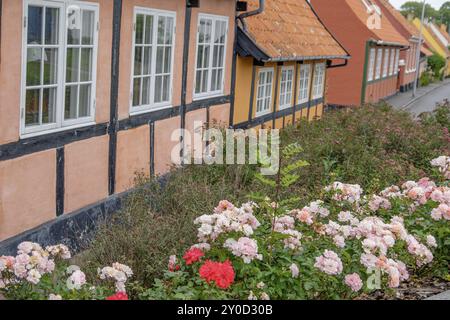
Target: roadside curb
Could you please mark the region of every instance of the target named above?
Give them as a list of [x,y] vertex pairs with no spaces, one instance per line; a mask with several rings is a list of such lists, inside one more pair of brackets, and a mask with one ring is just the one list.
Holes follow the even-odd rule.
[[444,86],[450,83],[449,81],[442,81],[442,82],[440,85],[433,88],[421,95],[409,101],[405,104],[399,108],[399,109],[404,111],[408,109],[408,107],[423,97]]
[[425,299],[426,300],[450,300],[450,290],[446,291],[436,295],[434,295]]

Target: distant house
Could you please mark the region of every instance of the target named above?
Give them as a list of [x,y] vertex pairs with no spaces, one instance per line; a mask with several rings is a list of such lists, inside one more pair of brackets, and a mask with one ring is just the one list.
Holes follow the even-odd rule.
[[[417,60],[417,52],[419,45],[419,31],[397,10],[392,6],[388,0],[373,0],[381,9],[382,14],[389,20],[396,30],[400,34],[409,41],[409,47],[405,50],[400,50],[399,77],[399,88],[402,93],[412,88],[416,76]],[[431,52],[422,51],[427,53],[430,54]],[[423,55],[419,55],[420,58]],[[420,71],[420,65],[419,67],[419,73]]]
[[[422,28],[423,36],[427,44],[434,53],[438,54],[443,57],[446,61],[446,65],[443,70],[445,76],[450,76],[450,52],[449,48],[445,44],[447,41],[445,37],[437,26],[436,26],[431,22],[426,22]],[[415,27],[420,31],[421,22],[418,18],[414,18],[412,22]]]
[[377,102],[397,93],[401,85],[399,68],[402,51],[408,50],[411,38],[408,32],[408,39],[397,31],[387,16],[383,12],[374,0],[333,0],[331,6],[329,0],[311,0],[311,4],[324,24],[336,38],[349,52],[352,57],[346,67],[330,70],[329,75],[328,102],[335,105],[357,106],[366,103]]
[[[333,68],[332,61],[338,59],[341,66],[349,56],[348,52],[339,44],[319,20],[307,0],[271,0],[266,2],[264,12],[258,15],[242,19],[242,23],[238,25],[236,87],[233,122],[234,126],[239,128],[262,127],[280,128],[303,117],[310,119],[321,116],[325,100],[327,99],[326,80],[329,68]],[[258,7],[258,0],[249,0],[249,11],[253,10]]]

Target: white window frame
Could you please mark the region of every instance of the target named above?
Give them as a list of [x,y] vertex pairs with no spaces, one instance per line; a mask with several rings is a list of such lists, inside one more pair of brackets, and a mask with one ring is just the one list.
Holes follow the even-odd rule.
[[386,48],[384,49],[383,58],[383,78],[386,78],[388,76],[389,58],[389,52],[390,52],[388,48]]
[[[264,68],[260,68],[258,71],[258,76],[255,84],[257,87],[255,99],[255,108],[256,112],[255,113],[256,117],[262,116],[271,112],[272,112],[273,100],[273,93],[274,79],[275,75],[274,68],[268,67]],[[267,74],[271,73],[272,74],[272,78],[270,88],[270,95],[265,95],[258,99],[260,90],[264,87],[264,93],[266,93],[266,90],[267,82],[262,85],[260,85],[259,80],[262,73],[266,73]],[[267,109],[262,110],[258,111],[257,105],[259,100],[264,100],[268,98],[266,97],[270,97],[269,106],[269,108]],[[266,79],[267,81],[267,77],[266,75]]]
[[[323,97],[324,93],[325,84],[325,80],[326,68],[325,63],[316,63],[314,66],[313,86],[312,93],[312,99],[318,99]],[[321,73],[320,77],[319,75],[319,70]]]
[[375,71],[376,53],[376,49],[374,48],[370,48],[369,59],[369,66],[368,70],[367,81],[373,81],[374,79]]
[[395,49],[391,48],[390,51],[390,55],[389,72],[389,76],[392,76],[394,73],[395,57]]
[[378,48],[377,51],[376,62],[375,79],[376,80],[380,79],[381,78],[382,66],[383,56],[382,58],[383,53],[383,49],[382,48]]
[[[311,76],[312,64],[308,63],[305,63],[300,65],[299,72],[298,95],[298,99],[297,104],[308,102],[309,101]],[[302,70],[304,71],[304,75],[308,75],[302,77]],[[303,92],[304,94],[306,90],[306,97],[303,97]]]
[[[225,79],[225,74],[227,70],[227,50],[228,44],[229,22],[229,16],[211,15],[213,14],[198,13],[197,29],[196,50],[195,61],[193,89],[193,100],[198,100],[224,95]],[[197,71],[197,65],[199,50],[199,43],[200,23],[201,19],[208,19],[212,20],[211,35],[210,52],[210,56],[208,69],[208,79],[207,83],[208,89],[206,92],[196,93]],[[223,64],[223,69],[221,82],[221,89],[213,91],[211,89],[211,81],[213,66],[214,41],[215,29],[216,21],[221,21],[226,23]]]
[[[20,137],[25,138],[63,131],[95,124],[96,104],[96,94],[97,70],[99,26],[100,21],[99,12],[99,4],[97,3],[82,1],[58,0],[23,0],[22,46],[21,85],[19,126],[20,130]],[[28,10],[29,6],[51,7],[60,9],[58,38],[59,44],[55,45],[38,45],[44,47],[58,48],[57,75],[56,85],[50,85],[57,88],[56,98],[55,123],[31,126],[27,127],[25,123],[26,113],[26,88],[27,66],[28,32]],[[66,75],[67,63],[67,49],[71,46],[67,44],[67,7],[70,5],[76,5],[94,12],[94,26],[93,45],[73,45],[75,47],[83,48],[83,46],[92,47],[92,80],[87,82],[91,83],[90,102],[90,116],[81,118],[64,120],[65,104]],[[47,85],[31,86],[43,89]],[[73,85],[83,83],[79,81],[77,82],[69,83]]]
[[[285,109],[291,107],[292,107],[293,94],[294,90],[295,76],[295,70],[294,66],[283,66],[281,69],[280,75],[279,100],[279,109]],[[282,78],[283,72],[291,72],[290,88],[290,92],[287,90],[289,81],[287,77],[286,79],[285,84],[286,90],[287,91],[283,92],[282,91],[282,86],[283,82]],[[287,103],[281,104],[281,100],[282,96],[287,96],[290,95],[290,99]]]
[[[134,115],[151,112],[172,107],[173,105],[173,93],[174,61],[176,41],[176,12],[145,7],[139,7],[134,7],[133,22],[131,65],[130,95],[129,108],[130,115]],[[148,104],[137,106],[133,106],[134,88],[134,78],[139,76],[134,75],[135,62],[136,32],[137,15],[154,16],[153,35],[152,54],[150,64],[151,72],[149,76],[150,78],[150,99],[149,97],[150,103]],[[157,27],[158,19],[161,16],[173,18],[174,23],[173,27],[172,46],[170,61],[169,94],[169,99],[166,101],[154,103],[155,91],[156,65],[157,49],[157,43],[158,31]],[[143,85],[141,82],[141,96]],[[144,60],[144,53],[142,53],[143,57]],[[144,33],[143,35],[143,42],[144,40]]]

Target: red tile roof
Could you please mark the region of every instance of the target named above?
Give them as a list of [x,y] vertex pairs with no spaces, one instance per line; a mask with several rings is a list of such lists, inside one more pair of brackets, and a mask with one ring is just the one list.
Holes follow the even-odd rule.
[[[266,0],[265,8],[264,12],[258,15],[249,17],[245,19],[248,28],[246,31],[247,36],[253,40],[253,42],[273,60],[299,60],[311,58],[330,57],[346,57],[348,54],[327,30],[317,17],[306,0]],[[249,10],[253,10],[257,8],[259,4],[258,0],[248,0]]]
[[383,8],[389,12],[403,27],[410,35],[411,37],[415,37],[418,38],[419,36],[419,32],[415,27],[411,25],[407,19],[388,1],[390,0],[375,0],[379,6],[383,9]]

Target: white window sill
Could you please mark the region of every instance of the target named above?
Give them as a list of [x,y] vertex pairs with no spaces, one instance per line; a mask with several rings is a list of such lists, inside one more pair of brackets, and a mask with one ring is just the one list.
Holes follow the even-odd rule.
[[150,113],[166,109],[172,108],[174,106],[170,104],[171,105],[166,105],[157,107],[142,109],[134,111],[132,109],[129,114],[131,116],[135,116]]
[[220,92],[208,93],[195,95],[194,93],[193,100],[194,101],[206,100],[206,99],[219,97],[224,95],[224,92],[222,91]]
[[286,104],[288,105],[279,106],[279,110],[282,110],[291,108],[293,106],[290,104]]
[[255,114],[255,117],[260,117],[271,113],[272,111],[270,110],[266,110],[268,111],[263,111]]
[[36,137],[54,133],[57,133],[81,128],[91,126],[96,124],[96,122],[94,121],[89,121],[91,122],[82,123],[63,127],[59,128],[41,131],[30,133],[25,133],[20,135],[20,139],[24,139]]

